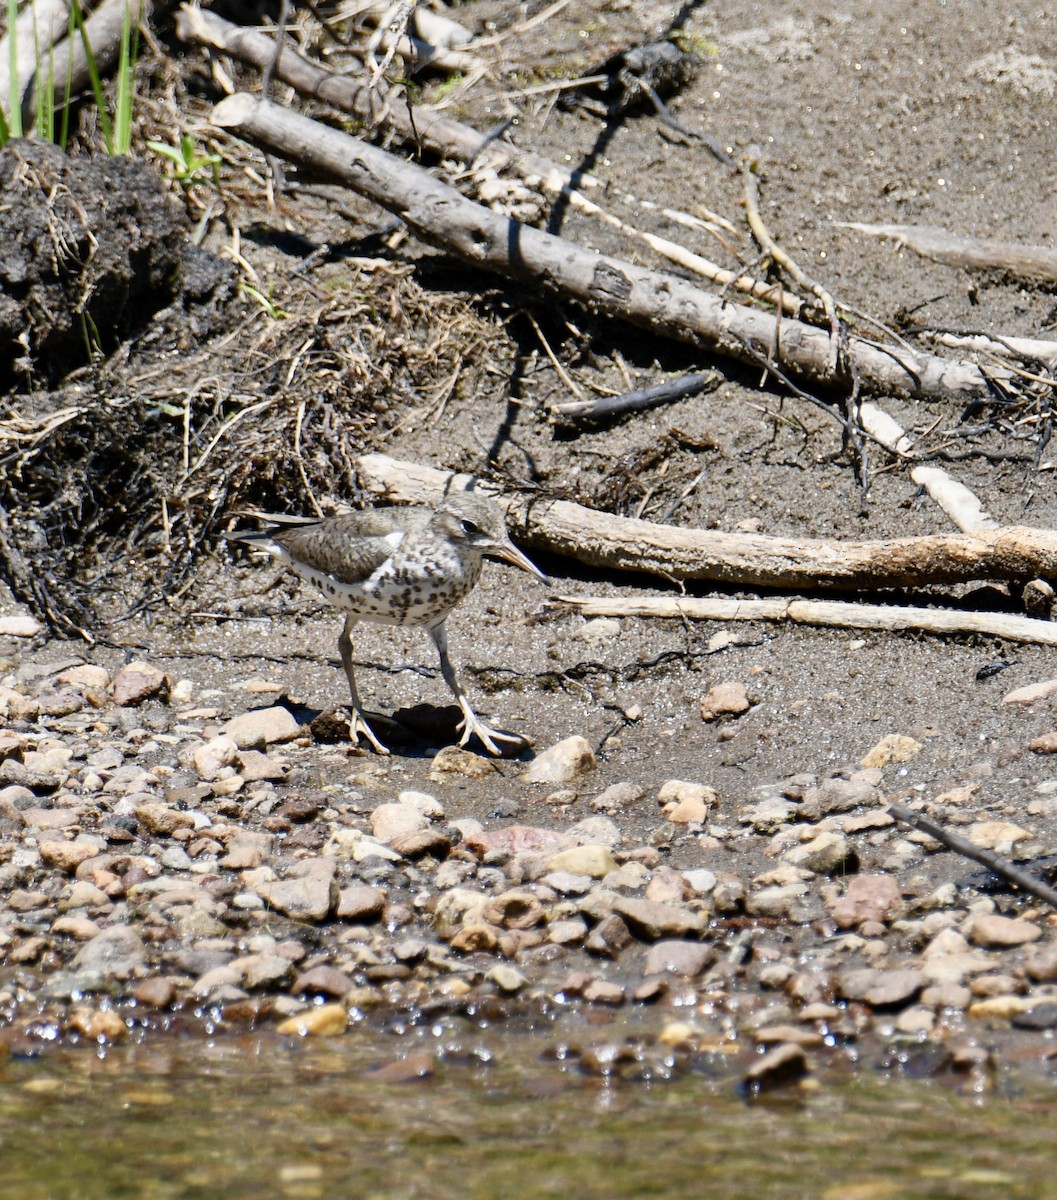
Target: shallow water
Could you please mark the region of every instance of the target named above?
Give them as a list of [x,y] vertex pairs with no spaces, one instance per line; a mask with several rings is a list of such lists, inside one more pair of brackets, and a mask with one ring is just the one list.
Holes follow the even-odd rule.
[[748,1104],[731,1083],[691,1073],[663,1082],[616,1082],[582,1075],[573,1065],[539,1059],[537,1042],[510,1036],[437,1064],[435,1075],[410,1082],[389,1082],[371,1072],[399,1062],[404,1049],[366,1029],[336,1040],[296,1042],[261,1034],[196,1041],[166,1038],[99,1051],[87,1046],[4,1063],[0,1069],[0,1196],[32,1200],[306,1197],[462,1198],[573,1197],[584,1200],[655,1196],[846,1200],[886,1198],[1042,1198],[1056,1195],[1054,1146],[1057,1089],[1038,1082],[1016,1095],[963,1096],[946,1086],[863,1074],[848,1082],[787,1089]]

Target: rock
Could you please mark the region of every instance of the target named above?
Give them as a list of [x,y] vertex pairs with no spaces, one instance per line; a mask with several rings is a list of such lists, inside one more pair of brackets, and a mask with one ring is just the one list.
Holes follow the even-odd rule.
[[388,844],[395,838],[427,829],[430,823],[428,818],[417,808],[411,804],[385,803],[374,809],[370,817],[372,833],[381,841]]
[[795,847],[782,856],[783,862],[812,871],[817,874],[832,875],[857,864],[857,854],[849,840],[841,834],[834,832],[822,832],[811,840]]
[[1044,1004],[1053,1004],[1053,997],[1025,996],[1008,994],[989,997],[972,1003],[965,1012],[968,1017],[979,1019],[995,1018],[1002,1019],[1009,1019],[1037,1008]]
[[498,943],[498,935],[492,926],[482,923],[465,924],[451,939],[450,946],[456,953],[469,954],[479,952],[489,952],[495,949]]
[[152,834],[163,836],[170,836],[178,829],[190,829],[195,827],[195,820],[189,813],[183,812],[157,801],[150,801],[136,807],[135,812],[136,819]]
[[482,860],[488,854],[498,852],[514,855],[554,851],[566,843],[565,836],[555,831],[526,825],[513,825],[505,828],[486,831],[482,830],[468,834],[463,843],[465,847]]
[[555,872],[564,872],[572,875],[587,876],[593,879],[601,879],[619,867],[607,846],[601,845],[581,845],[560,851],[548,859],[548,870]]
[[280,705],[250,711],[234,717],[223,726],[220,734],[231,739],[239,749],[262,749],[271,744],[289,741],[301,735],[302,730],[290,709]]
[[581,736],[572,736],[548,748],[531,761],[519,777],[523,783],[559,784],[569,782],[596,767],[596,758],[588,742]]
[[269,833],[253,830],[241,830],[226,842],[226,852],[219,861],[220,866],[230,870],[252,870],[262,865],[271,855],[274,839]]
[[1020,946],[1036,941],[1043,933],[1039,926],[1025,919],[1011,918],[993,914],[978,914],[973,917],[968,934],[969,941],[975,945],[992,949],[997,949]]
[[684,978],[692,978],[698,975],[717,958],[713,946],[700,942],[677,939],[658,941],[648,949],[643,964],[643,974],[648,975],[667,973]]
[[587,933],[587,926],[581,917],[555,921],[549,924],[547,930],[547,941],[557,945],[573,945],[584,941]]
[[768,796],[757,804],[739,811],[738,818],[742,824],[751,825],[756,833],[771,833],[793,820],[797,813],[797,806],[789,800],[779,796]]
[[391,848],[404,858],[414,860],[429,855],[437,859],[444,859],[452,849],[451,839],[440,829],[424,829],[398,835],[391,840]]
[[706,868],[695,868],[682,871],[681,873],[692,893],[701,896],[711,893],[717,885],[717,875]]
[[1022,1029],[1041,1030],[1051,1030],[1057,1027],[1057,1001],[1044,1002],[1024,1013],[1015,1014],[1011,1019],[1013,1027]]
[[1026,955],[1024,967],[1027,976],[1035,982],[1057,982],[1057,941],[1049,941],[1043,945],[1033,947]]
[[65,916],[56,919],[51,926],[51,934],[58,936],[69,936],[76,940],[85,942],[89,941],[101,932],[101,928],[97,922],[78,916]]
[[42,632],[44,627],[35,618],[27,614],[23,615],[15,614],[0,616],[0,636],[24,638],[31,638]]
[[914,999],[926,982],[926,977],[923,972],[909,968],[888,970],[868,968],[859,968],[840,972],[837,977],[837,986],[839,994],[846,999],[865,1003],[882,1008],[902,1006]]
[[756,1093],[792,1083],[803,1077],[808,1071],[808,1058],[802,1046],[791,1043],[782,1043],[766,1053],[750,1066],[745,1074],[744,1081],[746,1087],[752,1092]]
[[342,888],[339,893],[336,914],[338,919],[356,923],[370,923],[380,918],[385,911],[385,894],[380,888],[361,884]]
[[863,768],[882,768],[891,764],[907,763],[917,756],[924,748],[923,744],[908,736],[896,734],[890,734],[883,738],[864,756],[860,763]]
[[1003,698],[1003,703],[1014,705],[1030,705],[1057,695],[1057,679],[1052,679],[1027,685],[1010,692]]
[[288,773],[288,766],[276,757],[254,750],[243,750],[238,755],[237,764],[241,775],[247,783],[284,780]]
[[508,929],[525,930],[530,929],[542,923],[545,917],[543,908],[539,901],[529,890],[510,890],[485,902],[482,911],[482,919],[492,925]]
[[636,784],[629,782],[619,782],[608,787],[589,801],[590,806],[594,811],[611,813],[626,810],[640,801],[645,795],[645,789]]
[[788,916],[796,902],[809,891],[807,883],[800,880],[780,885],[764,887],[748,894],[745,899],[745,910],[749,915],[768,917]]
[[128,1034],[128,1027],[120,1013],[111,1009],[93,1009],[85,1007],[78,1007],[70,1014],[68,1025],[71,1030],[97,1042],[114,1042],[122,1039]]
[[313,1007],[302,1013],[297,1014],[282,1021],[276,1026],[276,1032],[282,1035],[294,1035],[302,1037],[330,1037],[339,1036],[345,1032],[347,1021],[346,1009],[340,1004],[326,1004]]
[[302,995],[306,993],[342,997],[350,993],[355,985],[353,980],[341,970],[329,965],[321,965],[302,972],[297,978],[291,990],[294,995]]
[[590,1003],[606,1004],[617,1007],[625,1001],[625,991],[623,987],[615,983],[599,979],[593,979],[583,990],[582,995],[584,1000]]
[[1028,748],[1035,753],[1040,754],[1052,754],[1057,753],[1057,730],[1034,739],[1028,743]]
[[160,1010],[168,1008],[174,1000],[176,993],[176,989],[172,979],[165,976],[155,975],[139,981],[131,988],[131,993],[137,1004],[146,1007]]
[[622,918],[633,933],[640,937],[650,940],[665,938],[680,938],[703,933],[707,926],[706,919],[700,914],[683,908],[631,897],[618,896],[612,907],[612,911]]
[[334,862],[329,859],[306,859],[294,866],[287,877],[281,880],[259,884],[254,889],[265,903],[291,919],[317,922],[325,920],[337,900],[337,888],[334,878]]
[[71,841],[50,838],[40,844],[40,857],[44,864],[73,874],[84,863],[101,854],[107,848],[105,840],[95,835],[83,834]]
[[522,989],[528,982],[525,976],[514,967],[501,963],[494,966],[486,972],[485,978],[494,983],[503,992],[514,993]]
[[211,781],[216,780],[224,768],[232,765],[236,760],[238,753],[238,747],[234,739],[222,733],[194,749],[191,756],[192,764],[200,779]]
[[799,815],[804,820],[814,822],[834,813],[847,812],[860,807],[873,807],[882,799],[879,787],[880,773],[872,769],[855,772],[851,776],[835,775],[822,781],[816,786],[810,786],[805,789],[799,808]]
[[72,962],[74,969],[96,972],[105,978],[122,980],[127,979],[146,963],[146,951],[140,935],[133,928],[123,925],[115,925],[107,928],[89,941],[79,950]]
[[460,776],[473,779],[481,779],[497,774],[498,768],[494,761],[473,753],[455,745],[450,745],[441,749],[433,758],[428,778],[433,782],[444,782],[450,780],[452,776]]
[[867,873],[858,875],[849,880],[844,895],[828,905],[834,920],[842,929],[853,928],[867,921],[886,922],[903,902],[898,883],[891,876]]
[[702,700],[700,706],[700,718],[707,722],[714,721],[723,716],[739,716],[748,711],[751,705],[745,684],[734,681],[726,681],[712,687]]
[[262,953],[245,955],[233,960],[229,968],[238,972],[239,980],[244,987],[250,990],[272,987],[279,984],[291,974],[292,964],[289,959],[277,954]]
[[121,707],[136,706],[153,697],[164,695],[167,691],[169,683],[168,677],[160,670],[143,661],[135,661],[124,667],[115,675],[112,686],[113,697],[116,704]]
[[975,845],[982,848],[1007,853],[1017,841],[1030,839],[1032,835],[1026,830],[1011,823],[999,821],[977,822],[968,828],[967,838]]
[[436,1061],[431,1053],[423,1051],[410,1054],[403,1058],[373,1069],[366,1073],[366,1079],[373,1083],[379,1082],[386,1085],[412,1083],[430,1079],[436,1074]]
[[588,935],[585,941],[585,948],[592,954],[615,958],[632,940],[630,931],[624,921],[613,912],[604,917]]

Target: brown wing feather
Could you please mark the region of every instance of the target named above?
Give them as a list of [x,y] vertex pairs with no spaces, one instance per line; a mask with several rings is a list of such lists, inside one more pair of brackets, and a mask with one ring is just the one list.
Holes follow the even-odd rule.
[[427,508],[414,506],[405,508],[381,508],[346,514],[324,520],[312,525],[268,531],[268,537],[283,548],[293,560],[327,574],[344,583],[357,583],[366,579],[394,553],[394,547],[385,537],[399,530],[412,534],[423,528],[429,521],[432,511]]

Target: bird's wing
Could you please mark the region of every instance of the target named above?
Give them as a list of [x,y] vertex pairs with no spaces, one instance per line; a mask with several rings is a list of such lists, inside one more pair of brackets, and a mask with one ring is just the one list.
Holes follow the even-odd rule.
[[258,542],[268,550],[267,542],[274,544],[286,560],[326,574],[343,583],[352,584],[363,582],[391,557],[404,538],[415,533],[429,518],[429,510],[393,509],[375,509],[338,516],[307,526],[268,531]]

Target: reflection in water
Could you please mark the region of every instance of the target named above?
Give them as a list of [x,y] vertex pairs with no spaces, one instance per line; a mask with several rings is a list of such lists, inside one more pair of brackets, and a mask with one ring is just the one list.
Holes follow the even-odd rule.
[[385,1197],[475,1200],[554,1197],[607,1200],[644,1196],[837,1200],[944,1197],[961,1200],[1050,1196],[1057,1094],[1041,1084],[1023,1096],[972,1101],[947,1088],[868,1075],[849,1083],[791,1088],[762,1103],[746,1105],[731,1084],[692,1070],[665,1082],[613,1080],[582,1074],[574,1061],[540,1060],[538,1041],[508,1033],[460,1054],[438,1055],[434,1072],[379,1070],[408,1057],[403,1042],[363,1029],[334,1040],[297,1043],[267,1035],[228,1036],[211,1042],[159,1039],[97,1053],[86,1047],[0,1065],[0,1197],[24,1200],[315,1197]]

